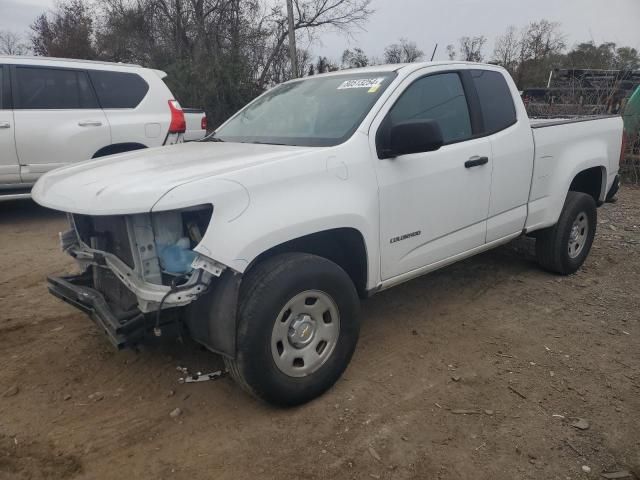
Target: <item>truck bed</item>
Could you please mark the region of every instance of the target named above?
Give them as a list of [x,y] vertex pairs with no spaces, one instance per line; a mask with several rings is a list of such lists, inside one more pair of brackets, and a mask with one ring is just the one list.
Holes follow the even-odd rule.
[[[568,183],[582,170],[591,166],[602,171],[602,184],[598,190],[602,192],[601,202],[613,184],[618,173],[618,165],[622,140],[620,133],[622,120],[620,116],[600,116],[557,119],[530,119],[535,146],[534,166],[529,203],[529,210],[526,229],[530,231],[553,225],[557,220],[569,187]],[[606,171],[601,165],[607,165]]]
[[206,136],[206,129],[203,129],[203,118],[204,122],[206,126],[206,115],[204,110],[196,108],[182,108],[185,116],[186,128],[184,135],[184,141],[187,142],[200,140]]

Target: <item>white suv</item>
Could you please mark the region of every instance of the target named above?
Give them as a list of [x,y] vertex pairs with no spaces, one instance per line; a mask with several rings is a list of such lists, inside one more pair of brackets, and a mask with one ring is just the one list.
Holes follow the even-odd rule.
[[32,184],[44,173],[66,164],[127,151],[181,142],[185,127],[185,118],[180,106],[162,79],[167,75],[163,72],[134,65],[37,57],[14,57],[0,56],[0,200],[28,198]]

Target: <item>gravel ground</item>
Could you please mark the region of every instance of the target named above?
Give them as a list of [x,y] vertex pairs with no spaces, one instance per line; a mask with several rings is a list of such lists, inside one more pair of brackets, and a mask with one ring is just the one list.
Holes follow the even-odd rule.
[[71,270],[72,262],[58,251],[57,231],[65,229],[65,217],[25,202],[0,205],[0,479],[254,479],[258,478],[351,479],[594,479],[607,472],[622,472],[640,479],[640,189],[625,188],[618,203],[599,209],[599,230],[590,258],[578,274],[562,278],[542,272],[534,263],[532,239],[524,239],[382,293],[364,303],[361,339],[355,356],[343,379],[329,393],[305,406],[287,410],[271,408],[247,396],[228,379],[189,385],[178,385],[178,364],[203,372],[221,367],[220,359],[189,343],[160,345],[117,353],[89,319],[46,293],[44,276]]

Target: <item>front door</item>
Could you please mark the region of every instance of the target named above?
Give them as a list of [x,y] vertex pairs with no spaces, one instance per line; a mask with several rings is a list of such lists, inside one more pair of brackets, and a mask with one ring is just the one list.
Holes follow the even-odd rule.
[[92,158],[97,151],[111,143],[111,132],[106,116],[99,106],[85,71],[65,68],[39,67],[16,65],[13,74],[13,90],[16,144],[23,182],[33,182],[44,172],[67,164]]
[[3,185],[16,183],[20,182],[18,158],[16,152],[14,136],[14,121],[10,98],[8,68],[0,65],[0,189]]
[[381,233],[381,276],[383,281],[450,259],[455,256],[484,245],[491,186],[491,144],[486,138],[474,138],[474,130],[460,72],[448,72],[407,79],[410,84],[393,105],[383,121],[391,124],[418,119],[435,119],[442,129],[445,145],[433,152],[405,155],[390,159],[376,160],[379,190]]

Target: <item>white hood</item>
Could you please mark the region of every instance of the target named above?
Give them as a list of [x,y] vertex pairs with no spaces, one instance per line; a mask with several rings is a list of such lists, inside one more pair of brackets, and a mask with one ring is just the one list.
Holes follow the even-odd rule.
[[33,199],[39,204],[52,209],[73,213],[97,215],[127,214],[149,212],[155,203],[172,188],[197,180],[249,168],[253,166],[304,154],[314,149],[307,147],[298,147],[232,143],[195,142],[136,151],[78,163],[49,172],[39,179],[32,191]]

